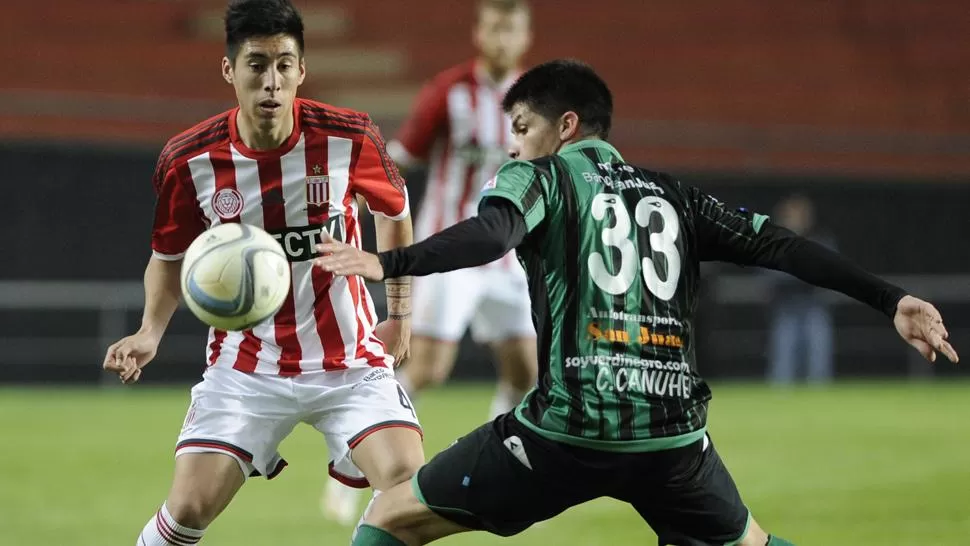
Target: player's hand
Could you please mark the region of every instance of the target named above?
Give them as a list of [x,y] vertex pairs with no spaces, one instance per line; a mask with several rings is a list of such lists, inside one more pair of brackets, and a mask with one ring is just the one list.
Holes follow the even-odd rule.
[[951,344],[947,341],[948,333],[943,323],[940,313],[934,306],[927,302],[911,296],[906,296],[899,301],[893,321],[896,329],[900,336],[909,344],[918,350],[922,356],[931,362],[935,362],[937,351],[941,353],[949,360],[956,364],[960,359]]
[[375,334],[384,344],[388,353],[394,357],[394,367],[397,368],[403,365],[407,361],[410,356],[410,346],[411,328],[410,319],[397,320],[389,319],[378,324],[375,328]]
[[322,255],[314,260],[314,264],[322,269],[335,275],[348,276],[357,275],[371,281],[378,281],[383,280],[384,276],[383,268],[377,255],[363,251],[355,247],[335,240],[324,231],[324,242],[316,246],[316,250]]
[[144,332],[140,332],[124,338],[113,344],[107,349],[103,365],[104,370],[117,373],[123,383],[130,384],[138,381],[141,375],[141,369],[151,361],[156,354],[158,345],[160,340],[155,336]]

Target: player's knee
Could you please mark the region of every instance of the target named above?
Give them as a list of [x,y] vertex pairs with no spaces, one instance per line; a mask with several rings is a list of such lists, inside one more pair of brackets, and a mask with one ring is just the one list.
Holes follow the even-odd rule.
[[421,466],[423,461],[416,457],[410,457],[402,454],[393,460],[388,461],[387,465],[381,469],[378,479],[380,483],[379,488],[372,480],[372,484],[379,490],[386,490],[409,481]]
[[219,510],[215,502],[209,502],[200,495],[171,495],[165,504],[169,512],[178,524],[195,529],[206,529],[218,514]]

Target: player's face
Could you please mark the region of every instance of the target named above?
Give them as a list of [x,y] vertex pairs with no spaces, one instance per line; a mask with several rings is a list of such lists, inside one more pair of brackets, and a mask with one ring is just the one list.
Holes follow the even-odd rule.
[[574,112],[568,112],[556,120],[550,120],[538,114],[522,103],[518,103],[513,106],[510,114],[512,122],[513,145],[509,155],[514,159],[529,160],[554,154],[565,144],[578,136],[578,118]]
[[505,11],[489,7],[485,7],[480,10],[478,22],[474,34],[474,42],[481,55],[494,67],[501,70],[510,70],[517,66],[531,43],[531,35],[528,10],[522,9],[517,9],[510,11]]
[[296,39],[284,33],[272,36],[250,38],[243,43],[233,64],[228,58],[223,58],[223,74],[225,79],[233,85],[242,113],[257,127],[264,130],[279,126],[291,114],[296,93],[305,76],[305,66]]

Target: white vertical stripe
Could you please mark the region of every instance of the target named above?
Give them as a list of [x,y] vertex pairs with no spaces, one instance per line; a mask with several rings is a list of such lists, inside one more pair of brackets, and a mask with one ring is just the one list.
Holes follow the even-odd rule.
[[463,147],[467,146],[475,135],[477,123],[476,114],[472,107],[472,90],[468,84],[461,83],[453,86],[448,92],[447,103],[451,128],[451,157],[443,174],[445,183],[443,188],[444,196],[441,200],[442,204],[441,217],[443,221],[442,226],[447,227],[460,221],[459,214],[462,206],[460,202],[464,189],[465,174],[468,166],[467,159],[462,155]]
[[[349,139],[330,136],[328,140],[328,170],[331,196],[330,207],[331,218],[339,214],[343,223],[342,230],[347,241],[352,237],[348,230],[347,214],[355,214],[357,205],[352,205],[350,211],[343,205],[349,189],[350,166],[353,148],[353,142]],[[343,342],[348,363],[353,360],[357,347],[358,324],[356,318],[356,310],[347,277],[335,276],[331,284],[329,294],[337,325]]]
[[331,199],[331,216],[333,216],[335,207],[341,215],[346,212],[343,202],[348,190],[353,141],[346,138],[330,136],[328,140],[328,169]]
[[[216,180],[214,169],[211,162],[210,153],[206,152],[189,160],[188,164],[195,188],[199,205],[212,226],[219,225],[223,220],[212,210],[212,198],[215,192]],[[235,363],[243,337],[242,333],[229,331],[220,344],[218,360],[213,364],[230,367]],[[212,341],[214,337],[214,330],[210,328],[210,334],[206,349],[206,361],[210,361],[212,350]]]
[[[314,313],[315,294],[312,279],[313,261],[302,261],[291,264],[296,335],[301,348],[301,371],[317,371],[321,370],[324,353]],[[287,227],[305,226],[309,224],[306,194],[306,176],[307,176],[305,135],[301,135],[300,139],[293,149],[281,158],[281,166],[283,178],[283,193]]]
[[198,202],[203,214],[208,218],[211,225],[217,225],[221,220],[212,209],[212,200],[215,190],[215,174],[211,161],[209,151],[198,156],[194,157],[187,162],[195,188]]
[[443,139],[439,139],[432,148],[428,161],[429,167],[426,190],[421,202],[421,207],[415,220],[414,231],[415,241],[420,241],[432,235],[441,212],[439,200],[439,192],[442,187],[442,177],[446,175],[442,166],[446,149]]
[[[265,226],[264,221],[260,181],[257,161],[244,156],[234,147],[230,145],[235,172],[237,189],[242,197],[243,201],[243,208],[240,214],[240,222],[261,228]],[[256,373],[278,373],[278,361],[281,355],[281,349],[276,345],[274,320],[271,318],[253,327],[252,333],[261,340],[260,348],[257,355]]]

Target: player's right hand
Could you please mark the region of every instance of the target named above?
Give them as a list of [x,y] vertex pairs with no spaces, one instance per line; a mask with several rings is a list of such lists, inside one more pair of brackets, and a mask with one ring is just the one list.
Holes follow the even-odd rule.
[[919,351],[924,358],[931,362],[935,362],[938,351],[954,364],[958,362],[959,358],[955,350],[948,341],[948,333],[943,323],[941,315],[935,307],[926,301],[910,296],[905,296],[899,301],[894,318],[894,326],[901,337],[909,344]]
[[141,377],[141,369],[151,361],[156,354],[159,341],[157,337],[144,332],[139,332],[122,339],[113,344],[107,349],[103,365],[104,370],[117,373],[123,383],[128,384],[136,382]]

